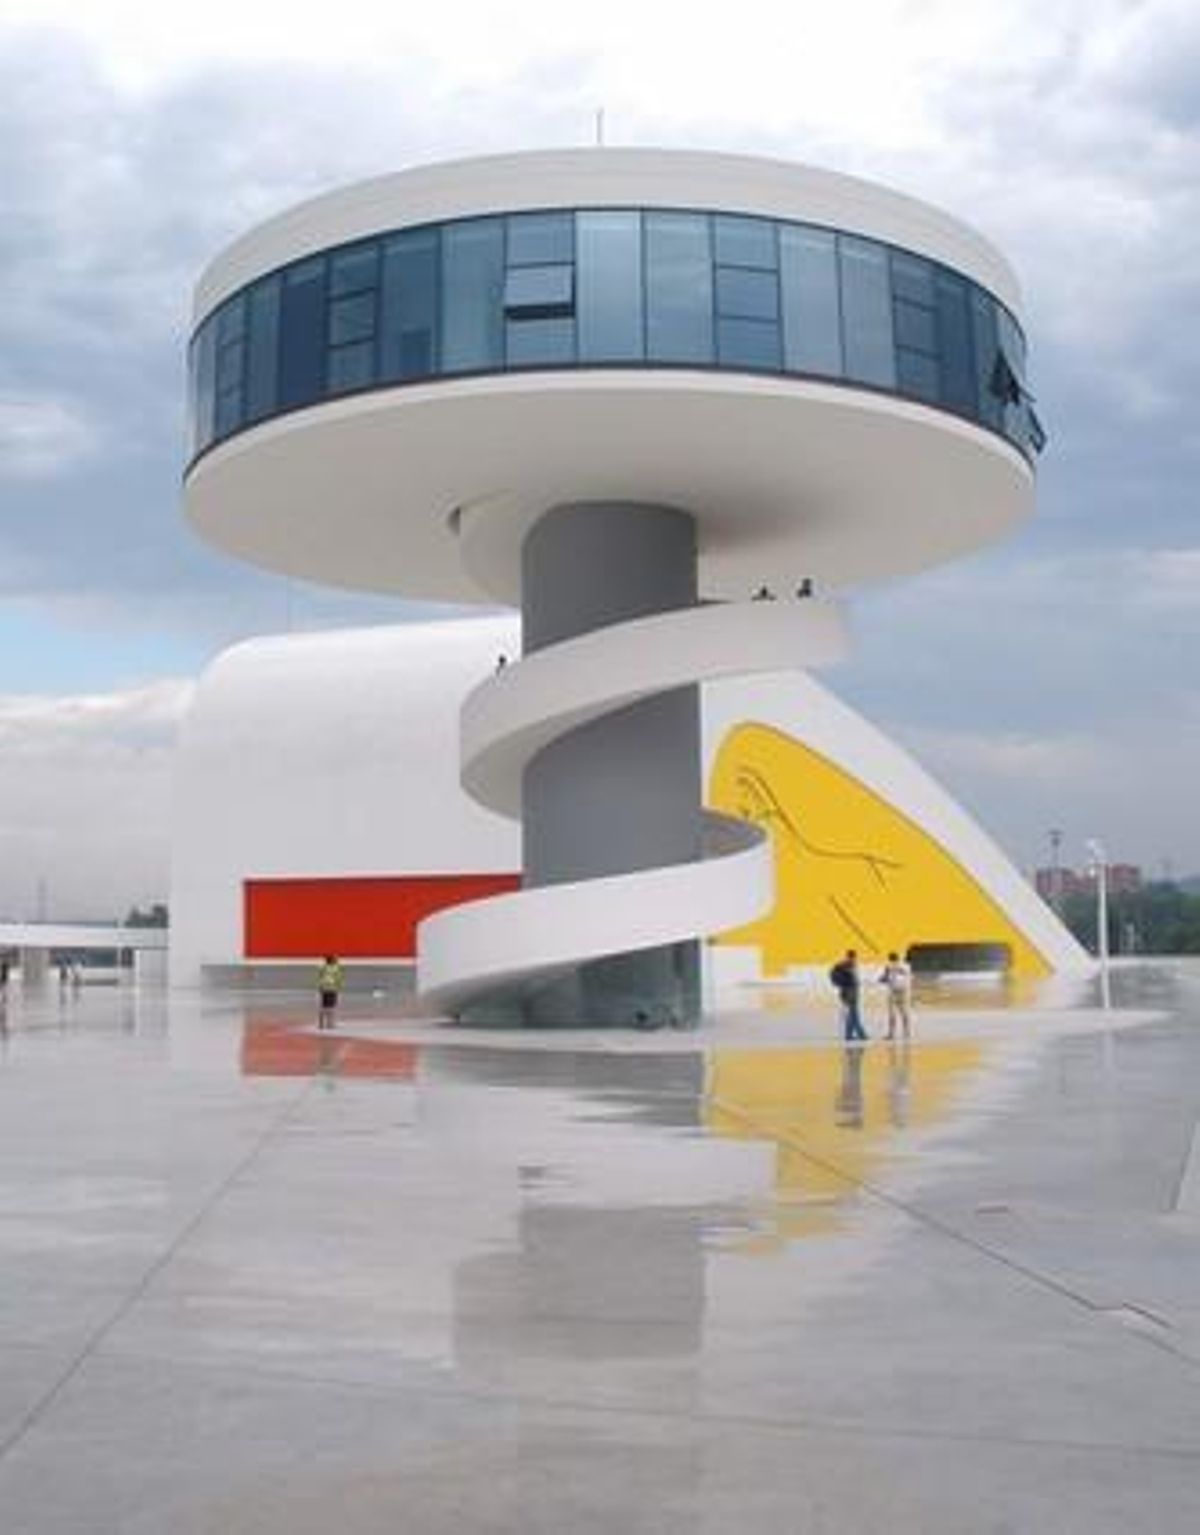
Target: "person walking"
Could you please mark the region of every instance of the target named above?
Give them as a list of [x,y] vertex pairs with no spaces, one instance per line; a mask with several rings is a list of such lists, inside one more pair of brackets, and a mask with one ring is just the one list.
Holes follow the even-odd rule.
[[904,1038],[909,1038],[911,1029],[911,1001],[912,979],[911,967],[893,950],[887,954],[887,961],[879,979],[886,989],[887,1001],[887,1039],[891,1040],[896,1037],[897,1023],[902,1025]]
[[841,960],[830,970],[830,980],[838,993],[842,1008],[843,1037],[847,1043],[865,1041],[870,1038],[862,1024],[860,1012],[860,981],[856,949],[849,949]]
[[326,954],[318,972],[319,1009],[318,1014],[318,1029],[325,1030],[335,1027],[336,1013],[342,981],[342,968],[336,956]]

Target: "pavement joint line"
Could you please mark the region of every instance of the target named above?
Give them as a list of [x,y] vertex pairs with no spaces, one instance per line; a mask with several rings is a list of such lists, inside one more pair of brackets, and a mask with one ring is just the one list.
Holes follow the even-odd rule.
[[1193,1130],[1188,1149],[1183,1158],[1172,1211],[1189,1214],[1200,1214],[1200,1117],[1193,1123]]
[[95,1328],[61,1374],[28,1410],[0,1443],[0,1465],[53,1405],[114,1330],[144,1295],[214,1209],[284,1127],[287,1120],[317,1088],[317,1078],[307,1080],[300,1091],[271,1119],[246,1152],[203,1200],[198,1208],[145,1270],[141,1277],[121,1299],[110,1315]]
[[[1080,1308],[1090,1315],[1104,1318],[1111,1309],[1108,1305],[1095,1302],[1051,1274],[1041,1271],[990,1246],[950,1223],[887,1191],[869,1180],[857,1177],[835,1163],[812,1152],[801,1138],[772,1129],[734,1106],[713,1097],[712,1102],[731,1116],[760,1131],[765,1138],[787,1146],[805,1159],[914,1221]],[[1193,1369],[1200,1368],[1200,1360],[1170,1344],[1167,1340],[1149,1333],[1126,1328],[1127,1333],[1148,1343]]]
[[249,1364],[239,1360],[175,1360],[144,1350],[109,1348],[102,1351],[109,1361],[167,1363],[193,1371],[240,1376],[280,1384],[301,1384],[374,1395],[381,1398],[428,1397],[444,1401],[463,1401],[619,1418],[641,1417],[661,1421],[690,1423],[701,1428],[742,1427],[778,1434],[994,1445],[1038,1452],[1069,1452],[1106,1455],[1119,1454],[1162,1459],[1200,1461],[1200,1441],[1195,1446],[1126,1443],[1110,1440],[1085,1440],[913,1426],[885,1425],[817,1417],[780,1418],[752,1412],[743,1413],[715,1411],[702,1407],[676,1408],[616,1399],[607,1401],[549,1394],[448,1385],[417,1385],[347,1376],[334,1376]]

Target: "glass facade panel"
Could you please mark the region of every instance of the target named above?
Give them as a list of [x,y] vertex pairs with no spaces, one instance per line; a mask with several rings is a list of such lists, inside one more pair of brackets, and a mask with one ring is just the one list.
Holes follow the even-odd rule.
[[245,412],[247,420],[257,420],[272,413],[278,406],[277,368],[278,364],[281,282],[277,275],[258,282],[249,292],[248,309],[248,344]]
[[577,221],[577,312],[579,357],[581,361],[633,361],[643,357],[641,215],[636,212],[580,212]]
[[914,395],[924,400],[935,401],[939,398],[940,381],[937,360],[929,354],[898,349],[896,359],[898,388],[904,393]]
[[404,233],[386,242],[383,253],[380,298],[380,378],[387,381],[427,377],[437,370],[435,343],[438,329],[438,282],[440,259],[438,230],[424,229]]
[[975,360],[980,419],[999,431],[1003,418],[1002,402],[993,385],[998,353],[996,322],[996,305],[990,296],[980,290],[974,290],[971,296],[972,337]]
[[928,308],[934,305],[934,266],[929,260],[907,253],[893,250],[891,254],[891,270],[893,294],[897,300],[903,299]]
[[215,367],[216,353],[215,324],[210,319],[200,329],[196,337],[194,371],[196,382],[196,399],[193,413],[195,442],[198,451],[212,443],[215,431]]
[[784,224],[780,231],[780,276],[785,367],[798,372],[837,377],[843,370],[840,325],[840,312],[835,239],[831,232]]
[[779,307],[778,280],[775,272],[738,268],[718,267],[716,273],[717,312],[722,316],[777,320]]
[[377,242],[372,242],[339,251],[330,256],[330,294],[335,296],[356,292],[375,286],[378,280],[379,249]]
[[218,347],[243,337],[245,330],[246,316],[245,293],[239,293],[224,303],[216,315],[216,336]]
[[574,307],[574,268],[569,265],[532,266],[509,269],[506,279],[504,293],[504,309],[509,317],[547,318],[572,314]]
[[217,395],[214,428],[216,438],[224,437],[235,431],[242,423],[240,389]]
[[572,262],[574,258],[574,215],[570,212],[511,215],[507,221],[508,233],[507,262],[508,266],[547,265]]
[[527,320],[509,320],[506,327],[507,362],[511,366],[529,366],[539,364],[572,364],[575,359],[575,326],[571,318],[543,318]]
[[1011,315],[1002,306],[996,305],[997,341],[999,349],[1011,371],[1012,383],[1008,396],[1003,402],[1003,429],[1007,435],[1022,441],[1026,435],[1027,410],[1024,383],[1024,353],[1023,338]]
[[933,354],[937,349],[937,337],[934,311],[898,300],[894,306],[895,343],[898,348],[907,348]]
[[811,226],[719,213],[624,209],[585,210],[479,217],[385,234],[292,263],[230,296],[198,326],[189,350],[189,423],[193,453],[271,414],[376,385],[464,372],[613,363],[777,371],[867,384],[945,407],[1000,432],[1024,448],[1038,450],[1044,440],[1025,383],[1025,339],[1014,317],[983,288],[938,263],[878,241]]
[[374,291],[365,291],[332,300],[329,310],[329,340],[331,346],[338,346],[353,342],[361,341],[373,336],[375,327],[376,297]]
[[217,357],[216,385],[218,393],[224,393],[233,388],[241,388],[245,352],[243,343],[239,341],[220,346]]
[[781,367],[781,347],[778,325],[771,321],[720,318],[718,322],[718,354],[720,362],[727,366],[738,366],[776,371]]
[[441,364],[446,373],[497,368],[503,365],[503,331],[501,297],[504,283],[504,223],[499,217],[450,223],[443,227],[442,266]]
[[972,345],[968,286],[964,280],[946,271],[938,271],[936,282],[936,294],[941,361],[941,402],[953,409],[973,415],[978,411],[977,389]]
[[875,242],[847,236],[838,236],[845,374],[849,378],[887,388],[895,385],[895,363],[892,330],[891,300],[886,248]]
[[750,268],[775,269],[778,261],[775,224],[770,220],[739,216],[717,215],[713,219],[715,261],[720,265],[740,266]]
[[699,215],[655,211],[644,216],[645,229],[647,357],[659,361],[711,363],[714,356],[712,271],[708,217]]
[[339,393],[368,386],[374,382],[374,345],[372,340],[339,347],[330,351],[328,372],[330,393]]
[[279,397],[281,406],[287,408],[312,403],[321,397],[324,387],[325,321],[325,263],[323,258],[315,258],[287,269],[284,274],[280,321]]

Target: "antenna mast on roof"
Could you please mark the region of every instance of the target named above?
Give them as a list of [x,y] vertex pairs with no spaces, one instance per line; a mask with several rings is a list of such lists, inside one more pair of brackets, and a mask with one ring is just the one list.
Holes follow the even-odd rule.
[[595,142],[597,147],[603,147],[604,143],[604,125],[605,111],[602,106],[595,112]]

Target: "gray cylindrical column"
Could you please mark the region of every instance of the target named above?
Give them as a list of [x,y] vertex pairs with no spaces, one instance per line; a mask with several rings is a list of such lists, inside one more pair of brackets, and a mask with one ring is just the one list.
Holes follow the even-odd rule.
[[[526,769],[523,793],[524,870],[526,886],[544,886],[697,860],[701,853],[699,697],[694,685],[637,703],[574,730],[541,751]],[[552,509],[531,530],[523,549],[523,627],[526,652],[602,627],[660,612],[693,606],[696,600],[696,540],[693,519],[674,508],[618,503],[584,503]],[[692,941],[584,964],[570,980],[547,986],[525,1003],[525,1016],[532,1022],[614,1024],[694,1020],[699,1011],[699,945]]]

